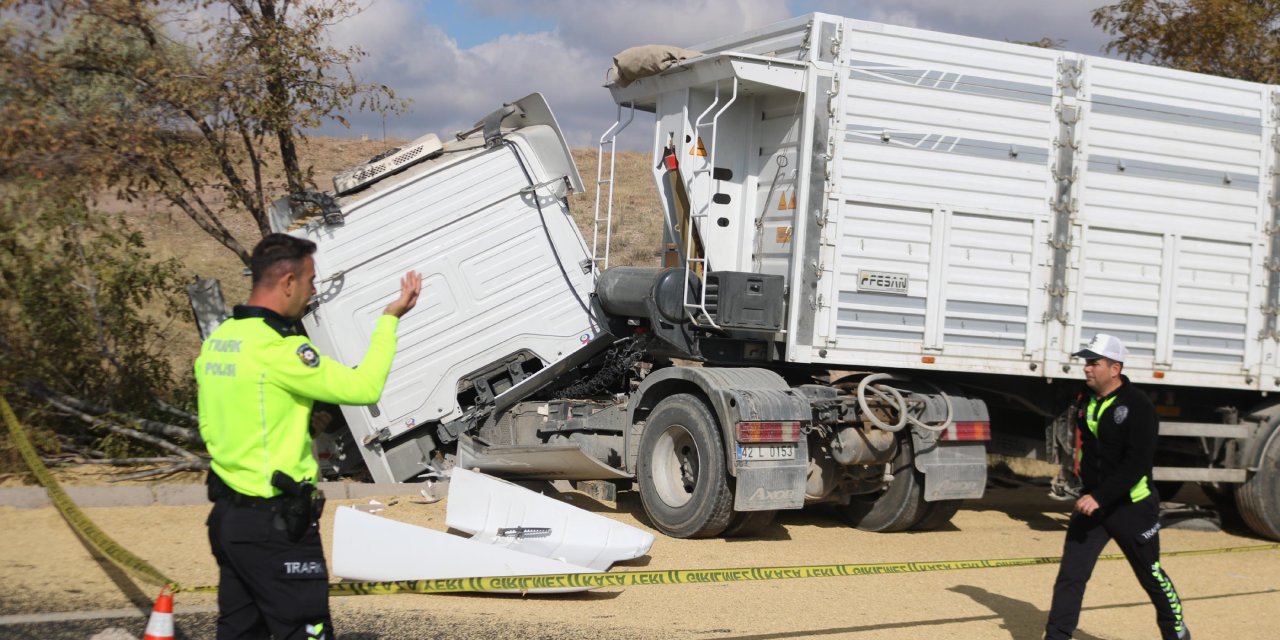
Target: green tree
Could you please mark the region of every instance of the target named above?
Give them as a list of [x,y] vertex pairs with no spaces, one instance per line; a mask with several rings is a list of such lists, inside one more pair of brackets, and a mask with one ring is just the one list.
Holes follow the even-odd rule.
[[1247,80],[1268,83],[1280,83],[1280,0],[1125,0],[1093,10],[1092,22],[1113,37],[1105,49],[1109,53],[1117,53],[1129,60]]
[[[39,422],[59,434],[63,448],[80,445],[118,457],[136,450],[132,432],[97,424],[92,430],[87,420],[65,407],[51,412],[42,404],[8,391],[55,388],[98,416],[115,412],[162,417],[166,406],[191,404],[191,389],[175,375],[164,344],[169,323],[188,316],[180,294],[181,265],[176,260],[154,261],[146,251],[141,235],[129,229],[122,219],[95,211],[82,195],[84,189],[67,181],[18,180],[0,185],[0,388],[24,415],[46,414]],[[43,449],[59,449],[46,436]]]
[[297,146],[306,131],[331,118],[345,123],[342,114],[352,108],[388,112],[402,107],[389,87],[360,84],[350,68],[363,54],[357,49],[338,49],[328,44],[328,28],[355,12],[355,0],[0,0],[0,162],[5,173],[24,176],[89,176],[126,198],[161,196],[247,264],[254,238],[235,230],[237,217],[247,215],[259,237],[270,230],[270,194],[282,188],[293,194],[313,187],[311,170],[298,159]]

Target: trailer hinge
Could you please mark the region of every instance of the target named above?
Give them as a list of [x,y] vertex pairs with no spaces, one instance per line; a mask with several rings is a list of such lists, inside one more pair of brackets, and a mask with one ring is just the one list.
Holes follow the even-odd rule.
[[1059,104],[1055,106],[1055,112],[1060,123],[1070,126],[1073,126],[1079,123],[1083,116],[1081,109],[1078,106]]
[[383,427],[383,428],[365,437],[362,443],[364,446],[369,447],[376,444],[380,444],[390,439],[391,436],[389,427]]
[[831,38],[830,53],[834,61],[839,62],[842,47],[843,37],[843,24],[839,27],[837,27],[835,35]]

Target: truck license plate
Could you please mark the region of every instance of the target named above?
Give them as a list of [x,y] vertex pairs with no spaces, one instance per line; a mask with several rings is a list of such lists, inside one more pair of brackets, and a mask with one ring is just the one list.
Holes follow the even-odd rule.
[[739,444],[737,448],[737,460],[791,460],[796,458],[796,445],[790,444],[746,445]]

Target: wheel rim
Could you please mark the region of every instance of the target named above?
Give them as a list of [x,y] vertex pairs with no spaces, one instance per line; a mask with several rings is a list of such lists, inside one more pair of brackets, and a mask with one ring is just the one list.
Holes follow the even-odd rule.
[[699,468],[699,455],[696,443],[687,428],[681,425],[671,425],[659,436],[654,448],[652,463],[653,484],[659,498],[668,506],[675,508],[684,506],[691,500],[696,490]]

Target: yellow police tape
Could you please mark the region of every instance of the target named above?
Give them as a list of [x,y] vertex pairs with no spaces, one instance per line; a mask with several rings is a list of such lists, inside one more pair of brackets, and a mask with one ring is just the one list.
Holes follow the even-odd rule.
[[[403,593],[443,593],[497,591],[530,591],[542,589],[626,587],[631,586],[697,584],[912,573],[1054,564],[1061,562],[1061,557],[1034,557],[1028,558],[864,564],[847,564],[695,570],[636,571],[594,574],[527,575],[522,576],[330,584],[329,595],[385,595]],[[1194,556],[1280,549],[1280,543],[1255,546],[1168,552],[1162,556]],[[1125,559],[1122,554],[1101,555],[1100,560],[1114,560]]]
[[[374,582],[342,582],[329,584],[329,595],[336,596],[448,593],[501,591],[524,592],[546,589],[569,589],[738,582],[896,574],[1057,564],[1061,557],[1031,557],[1023,558],[893,563],[849,564],[685,570],[629,571],[607,573],[568,574]],[[86,518],[56,483],[27,439],[4,398],[0,396],[0,409],[26,462],[72,527],[113,563],[149,583],[167,585],[175,592],[200,593],[216,592],[216,586],[182,587],[115,543]],[[1163,557],[1184,557],[1275,550],[1280,550],[1280,543],[1249,546],[1164,552]],[[1125,559],[1122,554],[1108,554],[1098,558],[1107,561]]]
[[175,583],[145,561],[120,546],[97,527],[75,504],[60,486],[42,462],[5,398],[0,395],[0,409],[15,444],[31,472],[45,489],[50,499],[73,529],[89,544],[104,557],[126,572],[147,583],[175,587]]

